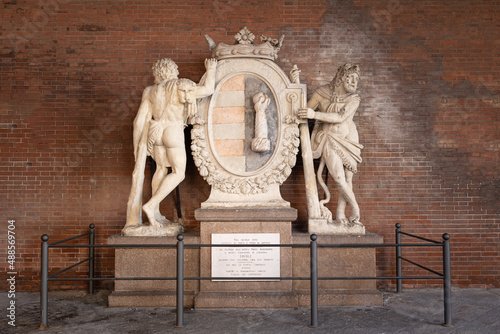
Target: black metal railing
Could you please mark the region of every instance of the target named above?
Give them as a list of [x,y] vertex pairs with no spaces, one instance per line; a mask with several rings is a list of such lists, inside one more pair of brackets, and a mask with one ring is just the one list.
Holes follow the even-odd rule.
[[[41,266],[41,320],[40,329],[46,328],[48,324],[48,281],[89,281],[89,295],[94,292],[94,281],[139,280],[176,280],[176,327],[184,327],[184,280],[191,280],[292,280],[310,280],[311,288],[311,320],[310,327],[318,327],[318,280],[396,280],[397,292],[402,292],[402,279],[442,279],[444,294],[444,321],[443,326],[452,326],[451,302],[451,275],[450,252],[450,236],[446,233],[442,235],[443,242],[431,240],[401,231],[401,224],[397,223],[396,228],[396,244],[317,244],[318,235],[312,234],[310,244],[266,244],[265,247],[273,247],[310,248],[310,276],[306,277],[184,277],[184,248],[221,247],[242,247],[257,246],[253,244],[190,244],[184,245],[184,237],[181,233],[177,237],[177,244],[166,245],[136,244],[104,245],[95,245],[95,224],[90,224],[90,231],[86,233],[50,244],[48,242],[49,236],[45,234],[41,237],[42,241]],[[94,277],[94,248],[177,248],[177,270],[176,277]],[[396,247],[396,276],[354,277],[318,277],[318,248],[380,248],[383,247]],[[49,276],[48,272],[49,264],[49,248],[89,248],[89,257]],[[443,274],[403,257],[402,252],[403,247],[442,247],[443,259]],[[56,276],[86,262],[89,262],[89,277],[71,278],[56,278]],[[402,276],[402,260],[428,271],[435,276]],[[62,243],[82,237],[89,235],[89,245],[62,245]],[[426,243],[414,243],[404,244],[400,241],[402,235],[426,241]]]

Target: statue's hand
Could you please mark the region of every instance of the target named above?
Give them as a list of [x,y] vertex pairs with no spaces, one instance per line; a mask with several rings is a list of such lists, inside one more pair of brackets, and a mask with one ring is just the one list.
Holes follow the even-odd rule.
[[209,59],[205,59],[205,67],[207,71],[214,70],[215,70],[217,65],[217,60],[215,58],[211,58]]
[[305,119],[314,119],[315,113],[315,112],[313,109],[309,108],[308,108],[299,109],[299,110],[297,114],[300,118]]
[[256,111],[263,112],[267,109],[270,103],[270,98],[265,94],[263,94],[263,95],[258,102],[255,103],[254,107]]
[[266,98],[264,102],[264,110],[267,109],[268,105],[269,107],[270,102],[270,98],[266,95]]

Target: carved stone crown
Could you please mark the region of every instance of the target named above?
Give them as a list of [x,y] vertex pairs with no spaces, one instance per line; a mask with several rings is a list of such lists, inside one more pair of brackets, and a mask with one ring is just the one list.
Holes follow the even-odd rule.
[[259,39],[265,43],[261,44],[257,44],[253,42],[255,36],[245,26],[235,35],[236,43],[232,45],[224,43],[220,43],[216,45],[214,41],[207,35],[204,35],[212,52],[213,57],[219,60],[230,58],[239,58],[243,57],[254,58],[261,58],[273,60],[278,58],[278,53],[282,45],[284,35],[281,35],[279,39],[274,39],[261,35]]

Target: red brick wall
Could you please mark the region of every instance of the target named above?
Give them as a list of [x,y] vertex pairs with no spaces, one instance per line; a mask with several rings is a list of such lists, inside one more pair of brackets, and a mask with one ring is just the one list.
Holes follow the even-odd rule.
[[[297,63],[310,93],[319,85],[331,80],[337,67],[346,62],[358,62],[362,70],[359,92],[362,102],[356,118],[362,143],[364,160],[354,181],[364,223],[369,231],[384,235],[388,243],[393,241],[394,223],[401,222],[406,231],[437,239],[446,231],[452,235],[453,285],[465,287],[497,287],[500,267],[499,210],[499,35],[500,2],[496,1],[393,0],[389,1],[221,1],[131,1],[5,0],[0,5],[0,111],[0,165],[1,257],[6,258],[7,221],[16,220],[18,289],[38,290],[40,236],[46,232],[53,241],[84,232],[90,223],[97,224],[98,243],[105,243],[108,236],[119,232],[124,222],[133,166],[132,142],[132,122],[139,105],[142,89],[152,83],[151,64],[161,57],[169,57],[178,63],[181,76],[198,81],[204,71],[203,59],[211,56],[203,36],[206,32],[216,41],[232,42],[234,34],[244,25],[257,35],[286,36],[278,63],[287,72]],[[189,159],[186,179],[180,187],[183,214],[187,228],[197,230],[194,211],[209,196],[209,189]],[[298,229],[304,229],[306,213],[303,176],[300,161],[281,191],[299,212]],[[51,270],[59,269],[84,256],[73,251],[52,249]],[[113,275],[113,251],[100,249],[97,261],[97,275]],[[394,251],[385,249],[379,252],[378,263],[380,275],[393,275]],[[411,251],[412,258],[439,269],[439,255],[430,248]],[[173,217],[173,199],[169,197],[162,206],[167,216]],[[54,288],[71,288],[73,283],[50,284]],[[408,282],[416,285],[437,284],[433,282]]]

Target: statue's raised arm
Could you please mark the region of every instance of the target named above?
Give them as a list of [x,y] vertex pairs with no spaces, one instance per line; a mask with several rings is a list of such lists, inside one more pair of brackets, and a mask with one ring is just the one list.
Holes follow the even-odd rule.
[[213,58],[209,59],[205,59],[206,76],[204,82],[202,81],[197,85],[196,90],[196,97],[197,99],[212,95],[214,91],[215,87],[215,76],[217,64],[217,60]]

